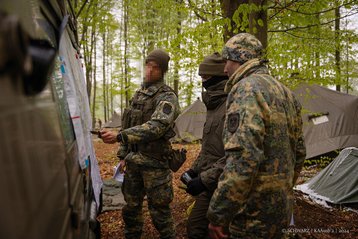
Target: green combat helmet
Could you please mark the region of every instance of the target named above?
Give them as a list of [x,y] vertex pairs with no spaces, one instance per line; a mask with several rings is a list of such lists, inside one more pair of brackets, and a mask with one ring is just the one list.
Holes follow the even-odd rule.
[[223,49],[222,54],[224,59],[235,61],[241,63],[239,64],[243,64],[247,61],[254,58],[260,58],[262,54],[263,48],[263,47],[260,41],[254,36],[248,33],[239,33],[228,40]]

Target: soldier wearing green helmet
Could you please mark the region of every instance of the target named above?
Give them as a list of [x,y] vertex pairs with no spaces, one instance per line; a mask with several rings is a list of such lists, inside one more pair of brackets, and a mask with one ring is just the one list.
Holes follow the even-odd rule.
[[[211,238],[282,238],[291,218],[293,193],[293,186],[302,168],[305,157],[305,150],[302,131],[301,106],[298,101],[290,90],[270,75],[264,60],[261,59],[263,48],[259,40],[251,34],[245,33],[240,33],[230,39],[224,46],[223,55],[227,60],[224,70],[230,77],[224,89],[228,94],[226,109],[226,116],[223,133],[223,137],[226,159],[226,165],[220,177],[218,185],[211,200],[207,215],[210,222],[209,231]],[[223,230],[228,227],[229,233]]]

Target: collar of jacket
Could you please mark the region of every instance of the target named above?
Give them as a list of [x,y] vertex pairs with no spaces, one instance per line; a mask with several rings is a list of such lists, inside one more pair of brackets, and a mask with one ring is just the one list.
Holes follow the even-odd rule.
[[142,85],[141,89],[138,91],[142,93],[150,96],[155,94],[164,84],[164,81],[162,80],[158,80],[160,81],[152,82],[143,82]]
[[242,79],[252,73],[255,69],[263,64],[260,59],[256,58],[255,58],[246,62],[237,69],[232,76],[231,76],[226,84],[225,88],[225,92],[228,93],[229,93],[234,85]]

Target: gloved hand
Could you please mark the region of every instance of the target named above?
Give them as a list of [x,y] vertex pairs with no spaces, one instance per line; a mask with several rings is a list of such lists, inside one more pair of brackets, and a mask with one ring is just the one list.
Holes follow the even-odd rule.
[[190,169],[186,171],[190,176],[192,178],[194,178],[198,176],[198,173],[193,170],[194,169]]
[[180,179],[186,186],[188,182],[194,178],[198,176],[198,172],[197,174],[194,170],[190,169],[186,171],[181,175]]
[[192,195],[192,196],[196,196],[200,194],[201,193],[206,190],[206,188],[204,184],[202,182],[200,177],[201,176],[197,177],[188,182],[186,192]]

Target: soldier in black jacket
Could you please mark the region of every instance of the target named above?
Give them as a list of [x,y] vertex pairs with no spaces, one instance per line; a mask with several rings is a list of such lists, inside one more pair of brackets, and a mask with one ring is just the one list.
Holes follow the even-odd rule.
[[206,216],[207,210],[213,193],[217,186],[218,179],[222,171],[225,164],[225,154],[222,136],[224,121],[225,121],[226,103],[227,94],[223,91],[228,78],[224,71],[225,61],[218,52],[206,57],[199,67],[199,74],[202,78],[203,86],[206,90],[202,95],[203,102],[205,103],[207,110],[206,122],[203,130],[202,147],[200,154],[190,168],[186,173],[192,178],[187,184],[187,192],[196,197],[195,205],[188,219],[187,232],[190,239],[198,238],[199,239],[208,238],[208,226],[209,222]]

